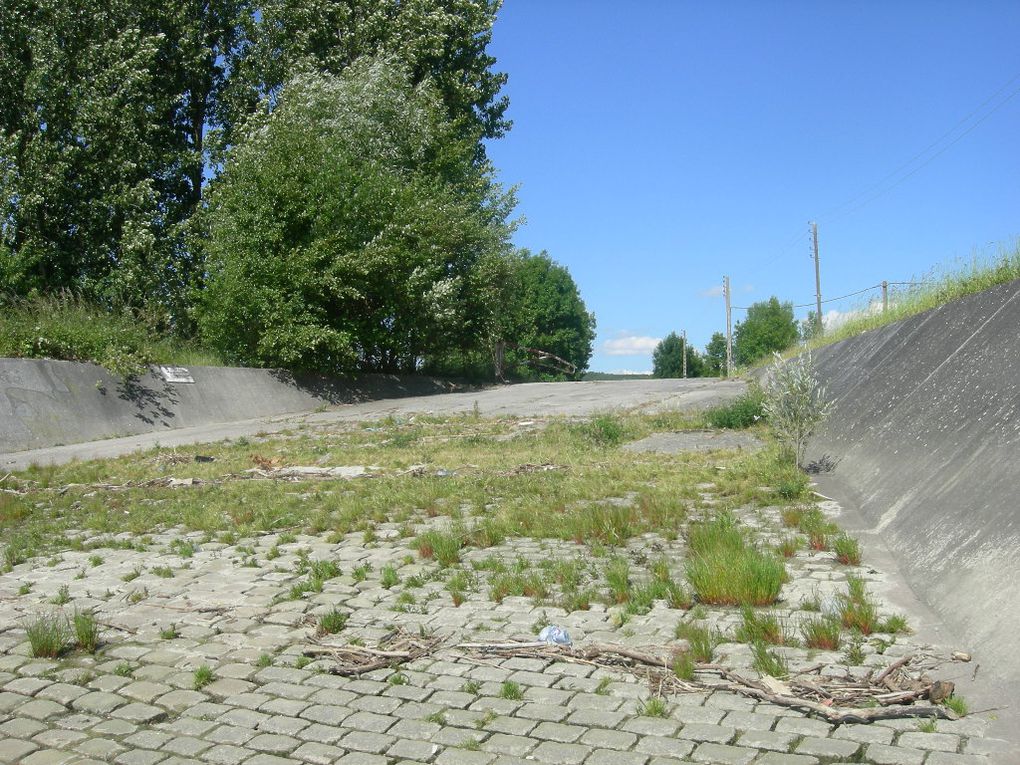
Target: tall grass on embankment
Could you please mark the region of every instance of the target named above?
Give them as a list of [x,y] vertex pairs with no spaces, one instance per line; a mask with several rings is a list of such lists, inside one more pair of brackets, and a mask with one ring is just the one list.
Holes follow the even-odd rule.
[[[808,349],[816,349],[904,319],[962,298],[1020,278],[1020,239],[1009,248],[1003,247],[996,258],[977,259],[965,264],[958,261],[950,265],[940,265],[919,279],[911,280],[913,284],[900,288],[890,286],[888,309],[874,311],[874,301],[855,312],[854,316],[844,323],[809,341]],[[790,348],[790,353],[800,352],[802,347]]]
[[154,363],[188,365],[221,363],[215,353],[181,340],[160,336],[144,318],[127,311],[112,311],[68,292],[55,295],[30,298],[0,298],[0,357],[23,358],[41,358],[93,362],[124,378],[143,373],[146,365]]

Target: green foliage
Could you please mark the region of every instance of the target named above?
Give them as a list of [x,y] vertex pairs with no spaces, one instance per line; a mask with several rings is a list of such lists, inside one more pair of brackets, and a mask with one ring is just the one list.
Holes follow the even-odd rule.
[[0,356],[18,358],[49,358],[97,363],[121,378],[131,378],[144,372],[148,363],[191,363],[197,361],[216,364],[216,357],[182,342],[160,338],[145,314],[125,309],[115,311],[67,292],[63,292],[46,297],[38,296],[26,299],[0,298]]
[[841,633],[839,620],[828,616],[821,616],[805,620],[801,624],[801,631],[806,647],[824,650],[837,650],[841,643]]
[[391,61],[357,61],[334,78],[304,73],[287,82],[271,115],[252,122],[242,140],[232,149],[223,173],[209,197],[209,275],[199,319],[204,336],[232,362],[334,373],[354,370],[415,371],[424,355],[478,343],[487,318],[499,305],[480,305],[480,282],[497,276],[488,265],[499,260],[510,230],[504,221],[514,201],[493,182],[490,169],[473,161],[474,143],[457,137],[456,126],[445,117],[439,95],[427,84],[412,88],[407,73]]
[[765,413],[776,434],[793,452],[797,466],[802,464],[808,437],[827,416],[832,404],[827,400],[824,386],[820,385],[814,373],[811,352],[807,351],[793,359],[784,361],[777,353],[763,384]]
[[349,614],[334,609],[320,616],[318,621],[319,631],[325,634],[335,634],[341,632],[345,627],[349,618]]
[[42,657],[53,658],[59,656],[66,648],[70,636],[66,618],[60,612],[51,614],[39,616],[25,625],[26,636],[29,642],[32,657]]
[[778,653],[768,648],[767,644],[759,642],[752,645],[753,660],[752,665],[760,674],[774,677],[780,679],[787,677],[789,673],[788,665],[784,657]]
[[[671,332],[659,342],[653,352],[653,378],[681,378],[683,374],[683,354],[685,342],[683,338],[675,332]],[[688,378],[702,377],[706,371],[704,358],[688,342],[686,351],[687,355],[686,374]]]
[[511,259],[512,273],[517,293],[512,310],[517,314],[517,326],[510,328],[506,340],[518,347],[508,352],[508,363],[520,376],[533,377],[543,373],[561,377],[558,367],[545,365],[522,350],[529,348],[552,353],[572,364],[576,370],[570,379],[580,379],[587,367],[592,354],[595,335],[595,316],[586,309],[576,284],[566,268],[554,262],[544,250],[535,256],[525,249]]
[[90,610],[76,610],[71,619],[71,623],[74,633],[75,643],[78,648],[88,653],[95,653],[99,643],[99,626],[96,620],[94,612]]
[[726,338],[724,334],[720,332],[715,332],[706,346],[704,355],[705,367],[705,376],[725,377],[727,373],[726,364]]
[[750,305],[744,320],[736,324],[734,342],[735,362],[742,365],[750,364],[775,352],[784,350],[795,343],[798,337],[798,329],[793,314],[792,303],[780,303],[776,297],[772,297],[767,301],[758,302]]
[[214,680],[214,672],[209,666],[204,664],[195,670],[193,677],[193,690],[200,690]]
[[508,680],[501,683],[499,697],[508,700],[519,700],[523,699],[523,691],[518,683]]
[[786,578],[785,566],[781,558],[760,551],[746,541],[731,516],[722,514],[712,520],[691,524],[689,535],[690,557],[687,562],[687,577],[696,591],[699,600],[705,603],[727,605],[768,605],[775,601]]
[[665,699],[660,696],[654,696],[639,702],[637,708],[637,714],[643,716],[663,718],[668,716],[669,709]]
[[751,385],[746,392],[731,402],[708,410],[705,415],[707,423],[716,428],[739,429],[749,428],[764,418],[764,395],[758,385]]

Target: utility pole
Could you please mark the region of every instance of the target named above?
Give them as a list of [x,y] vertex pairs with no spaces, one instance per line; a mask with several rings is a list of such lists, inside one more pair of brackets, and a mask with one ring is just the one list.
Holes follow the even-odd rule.
[[685,380],[687,377],[687,343],[686,330],[682,330],[682,376]]
[[733,366],[732,337],[731,306],[730,281],[728,276],[724,276],[723,283],[723,290],[725,298],[726,316],[726,377],[732,376]]
[[888,281],[884,279],[881,284],[882,290],[883,312],[884,314],[888,309]]
[[816,335],[821,337],[822,331],[822,319],[820,277],[818,237],[817,222],[810,222],[812,234],[813,250],[813,256],[815,267],[816,295]]

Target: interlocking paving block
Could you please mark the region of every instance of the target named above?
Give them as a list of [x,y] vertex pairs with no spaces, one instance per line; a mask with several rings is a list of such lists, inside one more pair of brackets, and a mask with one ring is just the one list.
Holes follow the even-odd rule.
[[441,747],[427,740],[398,738],[386,751],[387,757],[423,762],[430,760]]
[[654,756],[671,757],[681,759],[686,758],[696,746],[692,741],[671,737],[645,736],[638,739],[634,750]]
[[435,760],[436,765],[488,765],[496,759],[496,755],[481,751],[475,751],[452,748],[444,750]]
[[690,756],[691,761],[711,763],[713,765],[746,765],[752,761],[758,753],[756,750],[714,743],[702,743],[697,746]]
[[260,751],[283,755],[288,754],[298,748],[302,743],[299,739],[284,735],[268,733],[262,733],[249,740],[245,745],[248,748]]
[[65,714],[68,710],[65,706],[54,701],[46,699],[35,698],[20,706],[17,710],[18,714],[27,717],[40,720],[46,720],[59,715]]
[[241,746],[257,734],[251,729],[238,727],[230,725],[219,725],[204,735],[208,741],[219,744],[230,744]]
[[683,738],[701,742],[711,742],[723,744],[732,740],[736,734],[736,730],[728,726],[712,725],[697,723],[691,723],[683,726],[680,734]]
[[762,731],[750,730],[740,734],[735,743],[739,746],[782,752],[788,751],[794,741],[798,739],[798,734],[784,733],[766,730]]
[[18,765],[65,765],[81,758],[77,754],[53,749],[41,749],[23,757]]
[[34,737],[34,741],[44,747],[59,749],[71,748],[76,743],[87,738],[87,735],[78,731],[59,729],[50,729],[40,733]]
[[536,739],[570,743],[576,742],[588,729],[584,727],[580,726],[548,722],[542,722],[533,729],[529,735]]
[[140,749],[131,749],[118,755],[113,761],[118,765],[154,765],[168,758],[169,754],[165,752]]
[[638,752],[632,752],[604,749],[595,749],[585,762],[585,765],[644,765],[649,759],[649,755]]
[[26,718],[16,717],[7,721],[0,725],[0,733],[4,734],[0,737],[0,741],[7,737],[28,739],[42,731],[47,730],[47,725],[37,720]]
[[758,757],[755,761],[755,765],[816,765],[820,762],[819,759],[813,756],[775,752],[768,752]]
[[482,750],[496,754],[523,757],[537,747],[540,742],[534,738],[500,733],[496,733],[489,736],[481,745]]
[[896,742],[898,746],[918,749],[933,750],[948,752],[957,752],[961,741],[958,735],[942,733],[907,732],[900,735]]
[[623,730],[641,735],[668,736],[675,735],[680,728],[680,723],[671,719],[639,716],[628,720],[620,726]]
[[340,740],[340,745],[347,749],[373,754],[381,754],[394,742],[395,738],[389,735],[368,731],[360,731],[356,730],[349,733]]
[[103,715],[109,714],[115,709],[128,703],[127,699],[115,694],[104,691],[95,691],[79,697],[71,703],[72,708],[80,711]]
[[344,749],[324,744],[311,742],[306,742],[290,754],[291,760],[295,759],[315,765],[330,765],[337,759],[346,753]]
[[925,761],[926,765],[986,765],[988,761],[987,757],[969,754],[961,754],[942,752],[932,752]]
[[80,686],[64,683],[52,683],[43,688],[36,694],[37,698],[48,699],[67,706],[75,699],[89,692],[88,690]]
[[206,701],[207,697],[203,693],[192,690],[182,690],[172,690],[162,695],[155,698],[152,703],[176,712],[182,712],[187,709],[191,708],[200,703]]
[[891,729],[869,725],[846,725],[838,728],[832,732],[831,738],[855,741],[862,743],[887,745],[892,743],[894,733]]
[[920,765],[927,754],[925,751],[908,749],[880,744],[869,744],[865,749],[864,755],[865,760],[876,765]]
[[542,742],[532,753],[528,758],[552,765],[580,765],[592,751],[590,747],[574,744],[567,744],[555,742]]
[[252,750],[229,744],[217,744],[203,753],[202,758],[206,761],[215,765],[237,765],[255,754]]
[[0,740],[0,762],[9,763],[18,763],[27,755],[39,748],[39,746],[33,742],[11,737],[2,737]]
[[135,723],[149,723],[158,722],[166,718],[167,714],[166,710],[158,707],[138,702],[133,702],[117,708],[110,713],[114,716]]
[[103,738],[89,738],[74,746],[75,751],[87,756],[93,757],[106,762],[113,760],[115,756],[127,750],[127,747],[115,741]]
[[849,760],[855,756],[862,746],[858,742],[846,740],[823,738],[805,737],[795,747],[796,753],[834,760],[840,759]]

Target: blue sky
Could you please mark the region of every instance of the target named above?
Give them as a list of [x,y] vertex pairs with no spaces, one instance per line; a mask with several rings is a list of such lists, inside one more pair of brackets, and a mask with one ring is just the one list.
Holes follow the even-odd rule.
[[[542,250],[570,269],[599,325],[592,370],[650,370],[653,340],[685,328],[693,345],[703,346],[725,323],[719,287],[724,273],[732,279],[735,306],[773,296],[799,304],[814,301],[814,270],[809,253],[808,220],[818,220],[823,298],[836,297],[877,283],[921,277],[935,265],[996,255],[1000,246],[1014,247],[1020,232],[1020,1],[940,2],[673,2],[646,0],[505,0],[489,49],[510,79],[506,88],[514,129],[488,148],[504,184],[520,184],[518,213],[527,220],[514,238],[519,246]],[[865,296],[825,305],[825,310],[846,311],[859,307]]]

